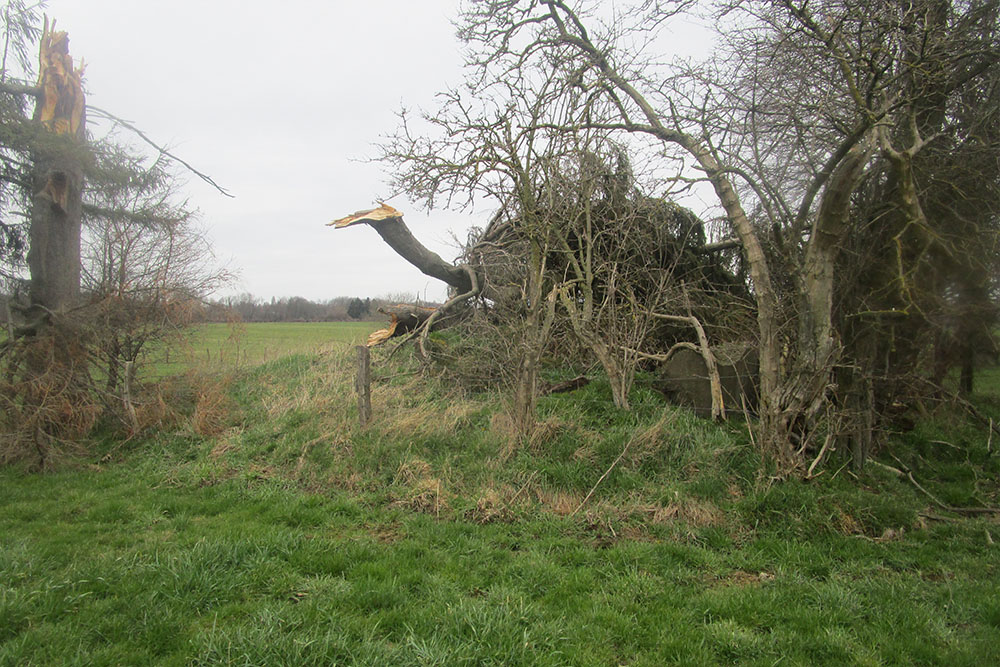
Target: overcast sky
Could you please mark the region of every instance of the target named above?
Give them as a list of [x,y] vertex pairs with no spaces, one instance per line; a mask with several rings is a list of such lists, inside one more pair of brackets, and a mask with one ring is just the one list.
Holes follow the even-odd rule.
[[[219,258],[238,270],[241,279],[227,293],[247,291],[261,297],[302,296],[316,301],[339,296],[372,296],[406,292],[437,300],[445,296],[445,286],[407,265],[366,225],[334,231],[324,223],[370,205],[389,192],[381,166],[363,161],[375,154],[374,143],[398,126],[394,113],[402,106],[432,108],[435,93],[462,80],[461,55],[451,22],[457,14],[458,0],[288,0],[271,3],[225,0],[48,0],[46,12],[69,34],[72,57],[86,60],[87,102],[128,120],[235,195],[230,200],[192,176],[184,190],[191,204],[200,210]],[[436,211],[429,215],[401,197],[389,202],[402,211],[415,237],[450,261],[458,254],[451,233],[463,239],[470,224],[482,224],[489,212],[464,213]]]

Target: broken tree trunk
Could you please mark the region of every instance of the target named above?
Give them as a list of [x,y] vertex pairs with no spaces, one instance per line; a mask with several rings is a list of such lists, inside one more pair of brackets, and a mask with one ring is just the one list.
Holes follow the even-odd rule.
[[384,329],[377,330],[370,335],[367,342],[367,347],[374,347],[392,338],[408,334],[416,330],[422,325],[436,312],[435,308],[424,307],[404,304],[399,304],[385,308],[379,308],[378,312],[389,315],[391,320],[389,325]]
[[74,440],[92,427],[97,411],[91,393],[85,332],[65,316],[80,300],[82,195],[87,151],[85,135],[85,103],[82,82],[83,67],[74,68],[67,34],[46,19],[40,41],[39,86],[23,91],[37,99],[32,121],[39,127],[31,147],[31,199],[29,221],[29,249],[26,257],[30,276],[27,307],[18,308],[26,323],[15,328],[19,352],[9,358],[5,374],[12,387],[5,406],[14,417],[15,440],[37,453],[37,466],[45,466],[56,444]]
[[415,239],[403,221],[401,212],[381,202],[378,208],[360,211],[327,224],[338,229],[362,223],[369,224],[394,251],[426,275],[439,279],[463,293],[471,291],[473,286],[465,268],[447,263],[437,254],[428,249]]
[[29,233],[30,245],[27,260],[30,273],[30,304],[32,321],[46,314],[65,310],[75,305],[79,297],[81,267],[80,248],[83,177],[83,142],[85,137],[84,94],[82,85],[83,66],[75,70],[68,50],[69,42],[67,33],[54,30],[55,24],[46,20],[40,46],[40,65],[39,94],[33,119],[49,133],[34,152],[33,184],[34,192]]

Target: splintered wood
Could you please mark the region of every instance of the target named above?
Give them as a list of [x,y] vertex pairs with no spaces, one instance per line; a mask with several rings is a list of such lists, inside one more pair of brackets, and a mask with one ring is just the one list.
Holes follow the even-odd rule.
[[412,332],[425,322],[436,309],[432,308],[401,304],[385,309],[379,307],[378,311],[389,315],[391,320],[387,328],[378,330],[369,335],[367,347],[374,347],[392,338]]
[[357,224],[378,221],[393,218],[401,218],[403,214],[396,209],[384,203],[380,202],[380,206],[376,208],[359,211],[347,216],[333,221],[327,224],[327,226],[333,226],[338,229]]
[[80,68],[74,68],[72,59],[69,53],[69,39],[66,31],[55,31],[55,20],[50,24],[46,16],[40,44],[39,58],[40,62],[39,87],[42,91],[41,99],[36,111],[36,120],[53,133],[74,136],[81,132],[84,120],[85,101],[82,80],[85,67],[81,62]]

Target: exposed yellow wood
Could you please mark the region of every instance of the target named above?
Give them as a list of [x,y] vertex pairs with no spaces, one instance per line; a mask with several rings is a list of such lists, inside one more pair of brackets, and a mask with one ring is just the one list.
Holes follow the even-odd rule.
[[391,321],[387,328],[374,331],[370,334],[366,343],[368,347],[373,347],[382,344],[393,336],[398,323],[398,319],[395,314],[390,314]]
[[40,44],[39,57],[39,86],[42,90],[42,99],[39,104],[37,120],[50,131],[59,134],[77,135],[81,130],[84,120],[85,99],[82,81],[85,65],[81,62],[80,68],[74,68],[72,59],[69,53],[69,39],[66,31],[55,31],[55,20],[50,24],[46,16]]
[[347,216],[333,221],[326,225],[341,228],[360,223],[376,221],[392,218],[401,218],[403,214],[396,209],[384,203],[380,202],[380,206],[376,208],[359,211]]

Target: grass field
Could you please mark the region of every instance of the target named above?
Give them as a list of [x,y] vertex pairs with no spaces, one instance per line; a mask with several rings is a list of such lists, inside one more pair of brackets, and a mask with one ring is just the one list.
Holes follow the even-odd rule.
[[[342,342],[242,370],[213,398],[199,398],[176,427],[134,441],[101,443],[92,460],[41,476],[0,469],[0,664],[103,664],[638,665],[687,664],[1000,665],[1000,528],[995,517],[963,518],[940,509],[913,485],[875,465],[856,478],[837,463],[813,482],[770,480],[738,422],[718,426],[662,404],[657,394],[639,387],[630,414],[614,410],[606,381],[540,400],[541,428],[529,442],[511,447],[497,396],[469,394],[436,378],[416,375],[412,362],[375,353],[374,423],[364,431],[356,425],[350,344]],[[997,505],[1000,500],[997,448],[983,430],[951,414],[927,421],[893,441],[884,454],[893,466],[905,466],[934,496],[952,505]],[[1000,400],[988,393],[976,397],[978,409],[1000,422]],[[196,414],[217,409],[213,433],[198,433]]]
[[371,332],[385,325],[374,322],[306,322],[302,323],[241,323],[233,324],[213,323],[198,325],[182,338],[168,346],[155,349],[151,360],[157,375],[177,373],[192,368],[228,368],[255,365],[291,354],[312,353],[324,346],[336,343],[362,344]]

